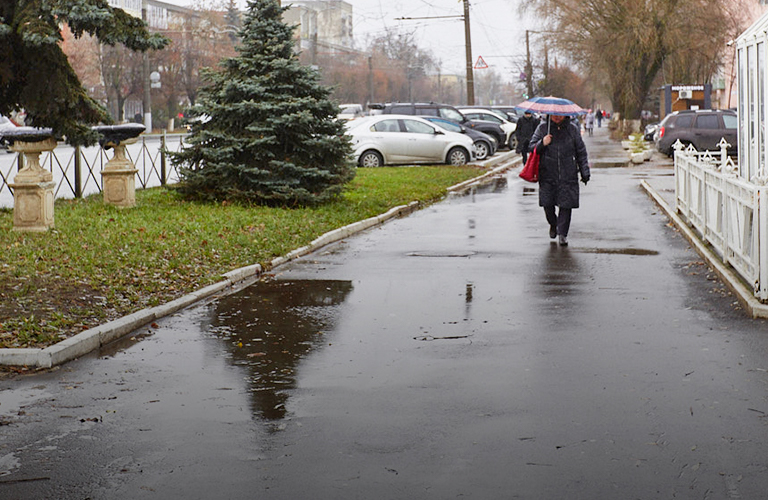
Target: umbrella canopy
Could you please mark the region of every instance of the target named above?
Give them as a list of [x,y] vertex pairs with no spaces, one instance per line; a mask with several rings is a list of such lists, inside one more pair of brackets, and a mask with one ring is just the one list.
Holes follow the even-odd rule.
[[527,100],[515,106],[515,108],[525,111],[533,112],[550,115],[574,116],[588,112],[568,99],[550,96],[546,97],[537,96]]

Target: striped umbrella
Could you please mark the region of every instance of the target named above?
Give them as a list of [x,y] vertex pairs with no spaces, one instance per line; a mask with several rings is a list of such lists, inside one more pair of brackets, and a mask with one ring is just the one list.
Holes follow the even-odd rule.
[[546,97],[538,96],[527,100],[515,106],[516,109],[550,115],[574,116],[588,112],[568,99],[550,96]]

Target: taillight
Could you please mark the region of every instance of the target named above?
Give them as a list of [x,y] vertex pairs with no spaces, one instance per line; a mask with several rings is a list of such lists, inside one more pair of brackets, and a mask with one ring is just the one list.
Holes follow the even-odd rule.
[[663,138],[665,133],[665,126],[664,128],[663,126],[659,128],[659,138]]

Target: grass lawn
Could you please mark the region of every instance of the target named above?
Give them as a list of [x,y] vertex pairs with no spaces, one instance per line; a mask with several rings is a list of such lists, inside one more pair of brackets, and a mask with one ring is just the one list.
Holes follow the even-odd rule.
[[79,332],[144,308],[161,304],[220,280],[223,273],[248,265],[267,262],[306,244],[326,232],[384,212],[393,207],[417,200],[428,203],[442,199],[448,187],[486,172],[475,167],[424,166],[360,169],[341,200],[316,208],[292,209],[249,207],[230,204],[206,204],[183,201],[173,192],[164,188],[137,190],[137,207],[126,210],[104,205],[101,194],[77,200],[57,200],[55,206],[55,228],[45,233],[13,232],[13,211],[0,209],[0,348],[47,346]]

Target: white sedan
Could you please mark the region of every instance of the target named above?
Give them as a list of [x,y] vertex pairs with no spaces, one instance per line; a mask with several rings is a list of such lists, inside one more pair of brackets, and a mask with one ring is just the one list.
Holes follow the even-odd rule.
[[360,167],[376,167],[391,164],[444,163],[459,166],[474,160],[474,150],[473,141],[465,135],[448,131],[419,117],[407,115],[392,115],[388,114],[360,118],[349,123],[346,134],[350,137],[354,152],[354,157]]

